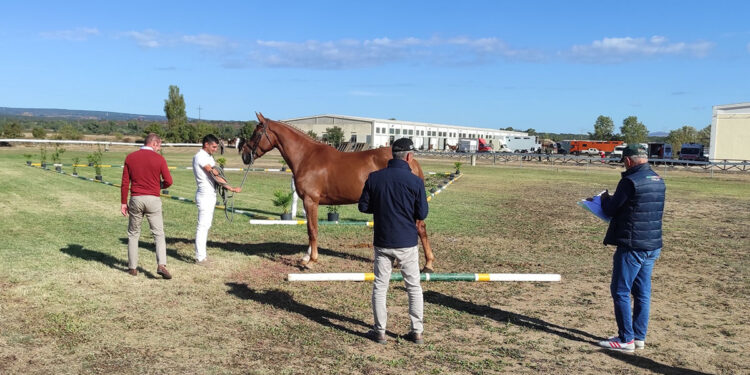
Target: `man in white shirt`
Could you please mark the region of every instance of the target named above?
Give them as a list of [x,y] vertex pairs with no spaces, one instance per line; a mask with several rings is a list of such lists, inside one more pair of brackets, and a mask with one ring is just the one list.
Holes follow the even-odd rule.
[[218,148],[219,141],[214,135],[208,134],[202,140],[202,149],[197,152],[193,159],[193,170],[197,186],[195,200],[198,207],[198,219],[196,231],[196,243],[195,241],[196,261],[200,264],[204,264],[207,258],[206,247],[208,232],[211,226],[216,202],[216,184],[220,184],[230,191],[240,193],[241,187],[234,188],[228,185],[226,180],[222,178],[214,167],[216,163],[212,155],[216,152]]

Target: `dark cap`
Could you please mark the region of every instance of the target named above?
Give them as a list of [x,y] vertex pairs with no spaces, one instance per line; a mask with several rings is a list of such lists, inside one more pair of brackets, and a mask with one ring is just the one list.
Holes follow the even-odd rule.
[[622,156],[625,157],[630,157],[634,156],[639,157],[647,157],[648,155],[646,150],[642,145],[638,144],[629,144],[623,151]]
[[401,138],[397,140],[392,144],[392,152],[396,153],[397,152],[411,151],[415,151],[415,149],[412,140],[408,138]]

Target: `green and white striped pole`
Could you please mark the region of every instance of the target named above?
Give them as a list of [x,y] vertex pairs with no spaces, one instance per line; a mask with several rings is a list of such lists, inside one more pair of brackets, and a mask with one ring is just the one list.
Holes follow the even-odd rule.
[[[515,281],[520,282],[560,282],[562,277],[558,274],[531,274],[509,273],[423,273],[419,275],[421,281],[449,281],[484,282]],[[308,282],[323,281],[373,281],[375,278],[374,273],[308,273],[303,274],[288,274],[287,281],[304,281]],[[403,281],[403,276],[399,273],[392,273],[390,277],[390,281]]]

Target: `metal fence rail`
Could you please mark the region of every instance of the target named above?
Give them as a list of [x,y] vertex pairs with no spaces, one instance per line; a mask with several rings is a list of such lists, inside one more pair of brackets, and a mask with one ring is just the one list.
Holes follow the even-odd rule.
[[[494,164],[517,164],[522,167],[524,163],[540,165],[561,165],[600,166],[621,165],[620,158],[605,158],[582,155],[558,154],[516,153],[482,153],[432,152],[418,151],[417,156],[459,159],[459,161],[472,159],[490,161]],[[723,171],[750,172],[750,160],[727,160],[695,161],[671,159],[648,159],[651,164],[672,169],[681,168],[686,170]]]

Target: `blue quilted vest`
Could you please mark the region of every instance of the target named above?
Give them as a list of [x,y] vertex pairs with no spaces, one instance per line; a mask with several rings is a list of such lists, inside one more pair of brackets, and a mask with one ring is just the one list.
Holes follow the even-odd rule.
[[603,244],[620,246],[633,250],[643,250],[648,251],[662,248],[662,221],[666,188],[663,180],[652,170],[648,164],[641,164],[622,173],[622,178],[632,181],[635,188],[634,196],[624,204],[611,220]]

